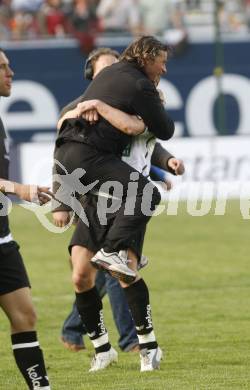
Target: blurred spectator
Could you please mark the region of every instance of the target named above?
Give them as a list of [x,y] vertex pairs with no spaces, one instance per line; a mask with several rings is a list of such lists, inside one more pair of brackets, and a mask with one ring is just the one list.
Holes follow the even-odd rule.
[[67,14],[68,27],[68,31],[79,40],[81,48],[87,54],[94,49],[95,35],[99,28],[98,26],[98,22],[95,11],[95,4],[87,0],[74,0]]
[[67,24],[66,17],[63,11],[62,0],[46,0],[43,5],[42,5],[38,14],[39,26],[40,32],[42,35],[46,35],[58,37],[61,37],[65,35],[67,31]]
[[196,9],[198,9],[200,6],[200,2],[202,1],[198,0],[186,0],[187,8],[191,10]]
[[244,6],[241,5],[243,4],[239,1],[231,0],[224,1],[226,0],[220,0],[219,3],[219,18],[221,29],[224,32],[237,32],[246,31],[247,27],[246,23],[245,23],[243,15],[246,10],[246,1]]
[[140,8],[143,28],[144,29],[143,33],[153,35],[161,35],[167,30],[171,28],[178,29],[182,29],[184,25],[183,18],[185,2],[184,1],[168,0],[157,0],[157,4],[151,0],[138,0]]
[[11,30],[12,38],[16,40],[25,39],[36,38],[38,34],[38,30],[37,21],[35,15],[36,12],[42,4],[42,0],[35,0],[31,1],[27,0],[11,0],[10,3],[12,11],[12,17],[10,20],[10,26]]
[[9,3],[11,3],[11,6],[14,11],[24,11],[33,13],[37,11],[39,9],[43,2],[43,0],[13,0]]
[[12,35],[12,39],[17,40],[36,38],[38,34],[38,32],[36,20],[32,14],[32,13],[27,12],[20,10],[19,10],[14,13],[12,18],[10,22],[11,33]]
[[140,10],[138,4],[138,0],[100,0],[99,5],[97,8],[96,13],[100,20],[101,27],[104,32],[124,33],[128,32],[134,35],[138,33],[140,25]]
[[246,23],[249,33],[250,31],[250,0],[244,0],[245,12]]
[[[94,46],[96,34],[102,32],[121,34],[128,33],[133,35],[142,34],[162,35],[170,44],[181,36],[186,37],[189,29],[193,33],[196,28],[199,34],[199,28],[205,19],[208,27],[213,28],[214,0],[103,0],[0,0],[0,39],[26,39],[73,36],[79,39],[82,49],[88,53]],[[219,14],[221,29],[224,33],[250,32],[250,0],[219,0]]]
[[10,8],[7,4],[3,4],[3,2],[1,2],[0,5],[0,40],[5,40],[10,39],[10,29],[9,22],[11,13]]

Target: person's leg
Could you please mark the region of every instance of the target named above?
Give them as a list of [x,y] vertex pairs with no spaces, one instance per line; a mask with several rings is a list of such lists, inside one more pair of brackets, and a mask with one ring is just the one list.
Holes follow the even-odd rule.
[[[113,194],[118,199],[114,200],[118,206],[118,210],[115,214],[114,220],[107,233],[101,250],[99,250],[91,261],[96,268],[103,269],[109,271],[111,275],[123,281],[128,284],[135,280],[136,274],[131,269],[125,259],[121,255],[120,251],[133,247],[135,238],[140,231],[145,230],[146,225],[160,201],[160,195],[158,189],[142,175],[135,171],[125,163],[117,159],[114,165],[114,161],[105,161],[105,170],[103,171],[102,180],[106,179],[110,181],[110,186],[106,182],[106,194],[112,187],[116,187],[115,182],[122,190],[120,205],[119,205],[119,196],[114,189]],[[110,211],[109,207],[110,200],[100,194],[97,205],[97,212],[99,219],[105,221],[106,214]],[[101,191],[105,193],[104,188],[101,187]]]
[[72,247],[71,251],[73,270],[72,278],[75,290],[77,308],[83,322],[85,324],[88,335],[95,349],[95,356],[90,371],[97,371],[106,367],[114,361],[117,361],[117,354],[110,344],[107,330],[104,323],[102,302],[95,285],[95,276],[96,272],[89,261],[93,256],[93,252],[84,247],[77,245]]
[[83,335],[86,334],[86,330],[84,325],[82,321],[76,306],[76,302],[74,302],[70,313],[65,320],[62,328],[61,335],[61,339],[65,348],[76,352],[81,350],[85,348],[83,340]]
[[[69,314],[66,318],[63,324],[61,331],[61,340],[65,348],[72,351],[77,352],[81,350],[85,349],[83,338],[83,335],[86,334],[86,330],[84,324],[83,324],[80,316],[76,306],[76,302],[74,301],[71,312]],[[69,260],[71,269],[72,271],[72,262],[70,256]]]
[[[153,327],[148,287],[144,281],[138,274],[136,280],[133,284],[128,285],[120,281],[125,293],[130,310],[135,323],[137,334],[139,341],[141,364],[141,371],[150,371],[159,368],[161,357],[162,359],[162,352],[157,343]],[[130,249],[129,251],[129,257],[131,261],[130,266],[136,271],[138,262],[137,257]]]
[[[107,193],[114,188],[112,192],[116,197],[121,198],[120,206],[115,215],[114,222],[108,231],[103,246],[104,250],[109,253],[112,251],[118,251],[133,247],[133,240],[140,230],[144,229],[161,199],[160,194],[156,186],[155,186],[141,174],[117,157],[108,155],[102,158],[102,164],[100,164],[93,174],[93,179],[97,178],[97,172],[101,178],[99,184],[99,188],[101,185],[101,191]],[[108,203],[107,198],[100,196],[97,205],[98,218],[105,220],[105,215],[108,212],[107,207]],[[117,203],[119,206],[119,199]]]
[[[158,189],[141,174],[133,169],[127,164],[114,155],[106,153],[102,154],[89,145],[77,143],[69,143],[61,146],[57,152],[57,158],[66,168],[69,174],[80,168],[85,169],[85,173],[80,180],[86,192],[86,186],[97,181],[98,183],[95,188],[108,193],[113,187],[115,196],[118,188],[121,205],[115,217],[115,222],[108,231],[103,244],[104,253],[100,251],[94,259],[92,259],[92,264],[105,269],[109,268],[113,271],[117,271],[116,278],[125,274],[125,280],[132,282],[135,278],[135,274],[128,268],[126,263],[121,261],[119,265],[119,255],[116,260],[112,260],[112,252],[116,253],[120,251],[131,247],[135,234],[146,225],[156,207],[159,203],[161,198]],[[107,207],[105,207],[105,198],[100,197],[100,204],[98,201],[97,209],[98,217],[102,219],[103,213],[107,215]],[[70,185],[65,182],[69,180],[68,175],[62,175],[61,179],[64,181],[64,186],[72,189],[73,184]],[[80,192],[79,187],[74,190]],[[105,251],[109,255],[105,257]],[[118,261],[118,266],[114,266]]]
[[101,271],[97,271],[95,282],[95,284],[101,299],[105,296],[107,292],[106,287],[106,281],[105,272]]
[[15,240],[7,243],[0,245],[0,306],[6,314],[10,322],[12,347],[16,363],[21,373],[30,389],[35,389],[37,385],[44,389],[50,389],[44,362],[43,354],[40,348],[35,329],[36,316],[31,296],[29,279],[21,256],[19,252],[19,247]]
[[49,383],[46,371],[42,350],[41,350],[35,329],[36,317],[30,293],[30,289],[26,287],[27,288],[22,288],[7,294],[0,296],[0,305],[9,319],[11,327],[11,338],[13,351],[16,363],[30,390],[31,389],[39,388],[44,389],[50,389]]
[[107,273],[105,274],[106,280],[106,287],[110,302],[114,320],[119,334],[119,346],[123,351],[127,352],[131,350],[138,345],[138,340],[137,336],[134,322],[132,318],[124,292],[117,280]]
[[[76,306],[76,302],[73,303],[72,309],[70,313],[64,322],[61,333],[61,338],[65,348],[76,352],[85,348],[82,336],[86,334],[86,329],[83,323]],[[96,277],[95,283],[99,294],[101,298],[105,295],[106,291],[105,282],[106,282],[104,273],[102,271],[98,271]]]

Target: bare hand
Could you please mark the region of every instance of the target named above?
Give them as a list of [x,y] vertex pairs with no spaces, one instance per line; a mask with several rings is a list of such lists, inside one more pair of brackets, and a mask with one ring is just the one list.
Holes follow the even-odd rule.
[[98,112],[95,110],[93,109],[85,112],[81,115],[82,117],[83,118],[92,124],[96,123],[98,121],[99,117]]
[[49,190],[49,187],[44,187],[38,186],[37,189],[37,194],[40,205],[46,204],[48,202],[54,197],[53,193]]
[[185,169],[183,161],[179,159],[173,157],[168,160],[168,167],[172,169],[175,173],[177,175],[183,175],[185,171]]
[[96,123],[98,121],[99,117],[97,109],[98,103],[99,105],[99,100],[95,99],[91,99],[93,100],[89,100],[79,103],[78,104],[76,108],[77,114],[78,117],[82,117],[83,118],[92,124]]
[[67,225],[69,223],[70,219],[70,212],[66,211],[57,211],[53,212],[53,221],[55,225],[55,226],[59,227],[63,227]]
[[49,191],[49,187],[41,187],[34,185],[26,185],[17,183],[16,182],[14,186],[15,190],[15,193],[20,199],[31,202],[35,202],[39,201],[40,205],[44,204],[50,201],[53,197],[53,195],[51,191]]
[[79,116],[85,112],[88,111],[93,110],[97,110],[98,104],[100,104],[100,101],[97,99],[93,99],[91,100],[87,100],[83,102],[79,103],[78,103],[76,108],[79,114]]

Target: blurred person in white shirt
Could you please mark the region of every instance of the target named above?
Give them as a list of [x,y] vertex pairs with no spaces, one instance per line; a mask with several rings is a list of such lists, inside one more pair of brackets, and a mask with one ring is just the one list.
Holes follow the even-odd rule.
[[97,16],[100,20],[103,30],[109,32],[129,32],[132,34],[136,34],[138,31],[140,23],[140,14],[138,4],[138,0],[101,0],[97,8]]

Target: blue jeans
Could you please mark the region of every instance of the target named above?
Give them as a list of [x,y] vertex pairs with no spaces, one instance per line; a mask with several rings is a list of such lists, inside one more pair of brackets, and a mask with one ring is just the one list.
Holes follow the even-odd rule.
[[[109,297],[114,320],[120,337],[118,341],[119,347],[124,351],[128,351],[134,346],[138,344],[138,340],[134,323],[126,299],[124,292],[117,280],[107,273],[103,273],[102,271],[98,271],[96,279],[96,286],[101,298],[107,293]],[[80,317],[74,302],[72,310],[64,322],[61,335],[64,339],[72,344],[83,345],[83,335],[87,333]]]

